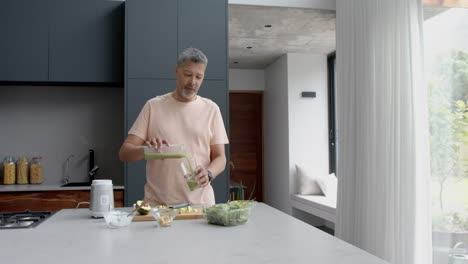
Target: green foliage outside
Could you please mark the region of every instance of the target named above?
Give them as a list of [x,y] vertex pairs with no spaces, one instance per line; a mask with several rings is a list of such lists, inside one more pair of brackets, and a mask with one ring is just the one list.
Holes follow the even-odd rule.
[[432,210],[434,230],[440,231],[461,232],[466,232],[468,229],[468,178],[459,178],[451,177],[445,182],[444,187],[447,191],[444,194],[444,202],[448,205],[452,205],[444,207],[445,213],[442,212],[439,203],[439,198],[440,184],[436,181],[432,181]]
[[468,111],[468,51],[453,50],[448,54],[441,55],[438,69],[429,78],[429,95],[431,159],[431,170],[433,182],[433,226],[435,230],[454,232],[468,232]]

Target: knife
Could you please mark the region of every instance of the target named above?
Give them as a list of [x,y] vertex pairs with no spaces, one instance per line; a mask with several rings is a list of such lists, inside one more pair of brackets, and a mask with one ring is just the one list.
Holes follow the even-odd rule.
[[170,209],[177,209],[189,206],[189,204],[187,203],[181,203],[183,204],[179,204],[167,207]]

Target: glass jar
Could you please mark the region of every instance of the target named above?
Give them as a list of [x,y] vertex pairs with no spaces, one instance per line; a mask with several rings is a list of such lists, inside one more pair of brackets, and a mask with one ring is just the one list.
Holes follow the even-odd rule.
[[30,183],[33,184],[37,184],[42,183],[43,179],[43,167],[41,163],[41,161],[42,157],[33,157],[31,161],[30,168]]
[[[188,186],[191,191],[195,190],[201,187],[198,183],[195,177],[196,175],[196,170],[200,167],[198,167],[195,159],[193,158],[186,158],[185,161],[180,163],[180,167],[182,174],[184,177]],[[187,167],[188,165],[188,169],[187,171]]]
[[21,157],[18,159],[17,166],[17,184],[27,184],[29,183],[28,178],[28,161],[27,157]]
[[3,178],[3,184],[15,184],[16,180],[16,166],[14,157],[10,156],[6,156],[3,163],[3,173],[4,171]]

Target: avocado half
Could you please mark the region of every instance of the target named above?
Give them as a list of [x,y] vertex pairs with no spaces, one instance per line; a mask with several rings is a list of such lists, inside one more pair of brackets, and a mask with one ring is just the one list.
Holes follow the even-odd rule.
[[[142,207],[138,209],[138,213],[142,215],[146,215],[150,212],[151,208],[151,206],[147,205],[146,205],[142,206]],[[138,207],[141,206],[142,202],[141,200],[137,201],[136,203]]]

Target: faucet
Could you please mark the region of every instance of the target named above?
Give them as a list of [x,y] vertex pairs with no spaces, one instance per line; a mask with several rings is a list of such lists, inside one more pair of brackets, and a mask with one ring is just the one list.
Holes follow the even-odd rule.
[[70,181],[70,171],[69,166],[70,162],[74,157],[74,155],[72,154],[68,156],[66,160],[65,175],[64,184],[68,184]]
[[89,151],[89,170],[88,174],[90,178],[90,185],[94,179],[96,174],[99,169],[100,168],[96,165],[95,164],[94,151],[95,150],[91,149]]

